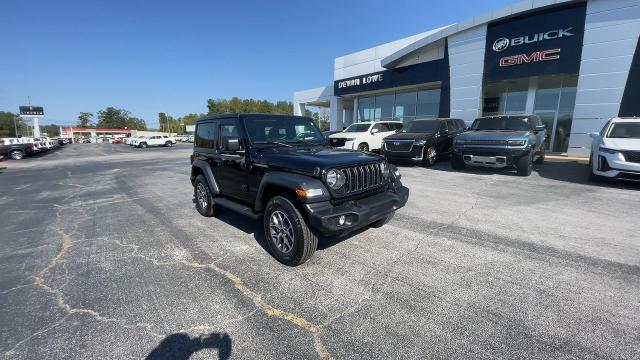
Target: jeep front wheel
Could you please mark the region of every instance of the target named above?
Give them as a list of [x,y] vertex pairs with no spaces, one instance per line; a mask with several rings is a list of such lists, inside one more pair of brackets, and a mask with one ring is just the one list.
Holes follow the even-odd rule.
[[212,195],[205,177],[202,175],[198,175],[194,182],[194,194],[196,209],[202,216],[209,217],[215,216],[219,211],[219,206],[214,204]]
[[264,215],[264,233],[272,253],[275,258],[282,263],[289,266],[297,266],[307,261],[313,254],[317,248],[318,240],[316,236],[308,226],[304,217],[296,205],[286,197],[280,196],[275,196],[268,203]]
[[424,149],[422,162],[424,166],[430,167],[436,164],[438,154],[435,146],[431,146],[429,147]]
[[369,151],[369,147],[367,143],[362,143],[358,145],[357,150],[363,152],[367,152]]
[[523,156],[516,162],[517,174],[520,176],[526,176],[524,177],[531,175],[533,166],[533,150],[530,150],[528,154],[524,156]]

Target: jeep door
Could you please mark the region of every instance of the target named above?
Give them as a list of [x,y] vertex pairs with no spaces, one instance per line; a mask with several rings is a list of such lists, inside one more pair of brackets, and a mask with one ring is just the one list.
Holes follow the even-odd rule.
[[214,168],[214,175],[224,195],[244,202],[250,203],[253,199],[257,190],[256,186],[250,186],[251,179],[249,172],[248,164],[246,160],[247,155],[244,147],[238,120],[236,119],[224,119],[220,121],[218,129],[219,138],[218,145],[218,153],[216,157],[216,165]]

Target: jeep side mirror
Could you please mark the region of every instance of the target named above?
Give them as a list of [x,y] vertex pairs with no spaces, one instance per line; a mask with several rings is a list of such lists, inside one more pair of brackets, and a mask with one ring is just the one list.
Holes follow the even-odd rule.
[[597,132],[591,132],[587,134],[593,139],[596,139],[601,135]]
[[225,150],[229,151],[230,152],[237,152],[241,150],[240,143],[240,141],[238,137],[227,137],[224,144],[225,146]]
[[379,132],[379,129],[375,128],[374,127],[371,131],[371,134],[375,134],[375,133]]

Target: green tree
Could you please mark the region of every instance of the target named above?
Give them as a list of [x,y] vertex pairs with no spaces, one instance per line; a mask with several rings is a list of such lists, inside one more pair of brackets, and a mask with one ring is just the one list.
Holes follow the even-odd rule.
[[274,103],[267,100],[243,99],[236,97],[229,99],[209,99],[207,102],[208,114],[213,115],[227,113],[243,112],[248,113],[257,113],[280,114],[290,115],[293,114],[293,105],[291,102],[281,101]]
[[56,137],[60,136],[60,126],[55,124],[51,124],[47,125],[41,125],[40,127],[41,133],[45,134],[50,137]]
[[125,128],[139,130],[146,130],[147,128],[144,120],[130,116],[131,114],[129,111],[112,107],[107,107],[106,109],[98,111],[98,121],[96,126],[100,128],[108,128],[123,129]]
[[[23,120],[16,114],[10,112],[6,112],[0,111],[0,137],[16,137],[22,135],[26,135],[26,131],[27,127]],[[17,135],[16,132],[16,126],[17,128]]]
[[94,115],[90,112],[80,112],[77,118],[78,121],[76,126],[82,128],[89,128],[94,126],[95,125],[91,121]]

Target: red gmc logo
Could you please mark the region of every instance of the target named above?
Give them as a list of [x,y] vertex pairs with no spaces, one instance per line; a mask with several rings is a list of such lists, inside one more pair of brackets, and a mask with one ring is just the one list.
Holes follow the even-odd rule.
[[545,50],[533,52],[531,55],[526,54],[522,54],[509,56],[504,57],[499,60],[500,67],[505,67],[523,64],[528,63],[546,61],[552,60],[556,60],[560,58],[560,54],[561,48]]

